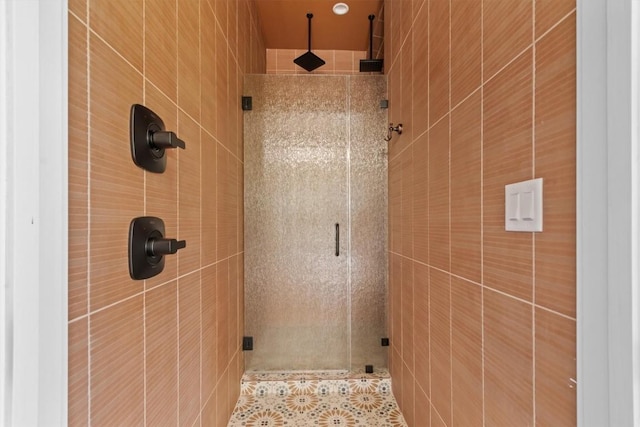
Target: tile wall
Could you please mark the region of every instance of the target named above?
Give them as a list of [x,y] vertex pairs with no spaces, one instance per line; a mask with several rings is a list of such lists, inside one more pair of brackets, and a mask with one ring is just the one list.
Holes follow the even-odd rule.
[[[226,425],[238,395],[243,365],[240,347],[243,318],[243,170],[242,115],[239,105],[244,73],[265,73],[266,59],[253,0],[69,0],[69,372],[69,425]],[[127,237],[130,220],[143,214],[164,218],[168,236],[187,240],[187,247],[174,256],[168,256],[164,273],[145,281],[132,281],[128,274]],[[132,163],[129,145],[129,113],[132,103],[144,104],[159,114],[167,126],[186,142],[186,150],[170,151],[166,173],[147,173]]]
[[[385,56],[390,96],[390,121],[403,123],[405,132],[390,142],[389,185],[389,228],[391,364],[394,392],[409,425],[576,425],[576,352],[575,203],[576,16],[575,0],[389,0],[385,1]],[[541,234],[504,232],[504,185],[533,178],[544,178],[544,230]]]

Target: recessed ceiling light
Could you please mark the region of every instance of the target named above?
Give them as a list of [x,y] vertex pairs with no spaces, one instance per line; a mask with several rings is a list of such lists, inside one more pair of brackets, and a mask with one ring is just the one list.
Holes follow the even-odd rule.
[[336,3],[333,7],[333,12],[337,15],[342,15],[346,14],[349,10],[349,6],[345,3],[339,2],[341,3]]

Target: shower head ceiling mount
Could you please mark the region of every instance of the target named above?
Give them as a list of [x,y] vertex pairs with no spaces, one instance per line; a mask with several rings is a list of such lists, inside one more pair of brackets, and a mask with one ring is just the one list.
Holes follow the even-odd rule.
[[360,60],[360,72],[382,72],[383,68],[383,59],[373,59],[373,20],[375,19],[375,15],[371,14],[368,16],[369,22],[369,58],[367,59]]
[[300,56],[294,59],[295,64],[310,72],[320,67],[321,66],[325,65],[325,61],[313,53],[311,51],[311,21],[313,17],[313,13],[307,13],[306,17],[308,18],[308,51]]

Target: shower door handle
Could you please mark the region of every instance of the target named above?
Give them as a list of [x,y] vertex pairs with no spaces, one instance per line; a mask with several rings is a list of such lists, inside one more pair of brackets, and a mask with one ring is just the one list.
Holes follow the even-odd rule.
[[339,228],[339,223],[336,223],[335,226],[335,256],[339,256],[339,243],[340,239]]

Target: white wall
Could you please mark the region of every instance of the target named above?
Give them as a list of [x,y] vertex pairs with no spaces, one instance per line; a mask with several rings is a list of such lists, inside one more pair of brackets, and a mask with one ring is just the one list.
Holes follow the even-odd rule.
[[2,397],[2,424],[9,426],[66,425],[67,400],[67,106],[67,5],[65,0],[3,0],[0,4],[0,54],[6,67],[0,72],[2,96],[0,100],[0,154],[3,158],[0,173],[0,195],[3,201],[0,216],[0,275],[2,282]]
[[638,327],[639,304],[638,287],[638,243],[640,239],[638,203],[638,100],[638,14],[639,0],[578,0],[578,133],[577,156],[578,162],[577,217],[578,281],[578,424],[582,426],[627,426],[640,425]]
[[633,0],[632,5],[632,34],[631,57],[632,71],[631,92],[632,96],[631,119],[632,134],[631,139],[633,168],[632,173],[633,184],[632,207],[632,216],[634,228],[632,246],[632,290],[633,294],[632,303],[632,331],[633,391],[633,409],[634,413],[633,424],[640,427],[640,0]]

